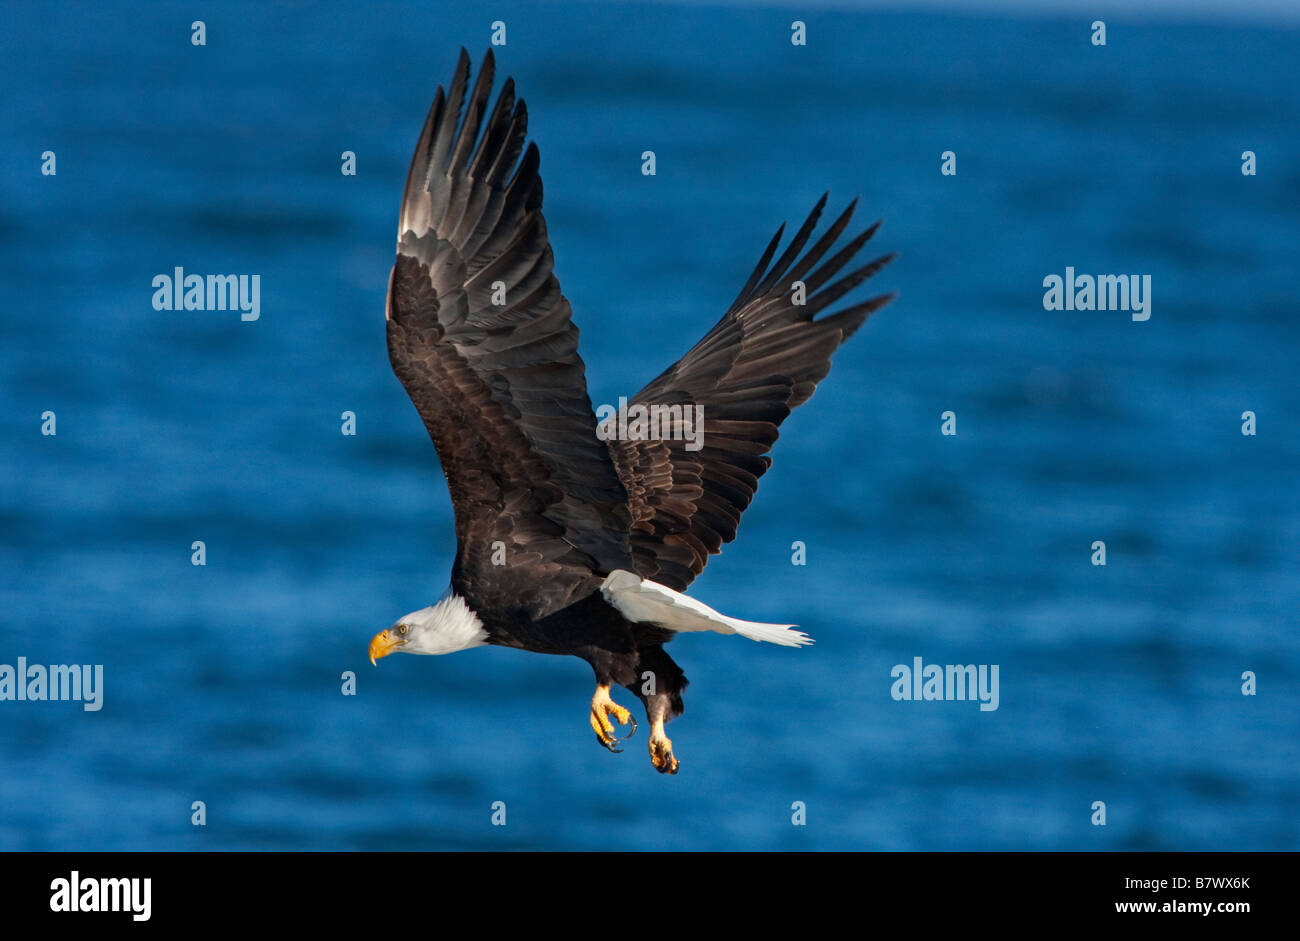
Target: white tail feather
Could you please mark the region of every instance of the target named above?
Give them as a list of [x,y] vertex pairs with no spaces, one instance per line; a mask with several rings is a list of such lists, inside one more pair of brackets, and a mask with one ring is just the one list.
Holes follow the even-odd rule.
[[615,570],[602,582],[601,591],[606,601],[631,622],[652,623],[676,632],[712,631],[724,634],[739,634],[752,640],[796,647],[813,643],[813,639],[802,632],[793,629],[796,625],[772,624],[742,620],[724,615],[697,600],[625,570]]

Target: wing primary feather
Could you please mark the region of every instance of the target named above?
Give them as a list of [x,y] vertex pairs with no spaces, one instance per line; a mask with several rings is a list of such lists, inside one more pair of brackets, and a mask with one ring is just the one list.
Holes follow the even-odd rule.
[[878,229],[881,223],[877,221],[853,239],[842,249],[803,279],[808,293],[810,296],[847,264],[872,237]]
[[494,79],[494,60],[490,49],[481,66],[457,140],[456,146],[447,170],[449,176],[458,177],[466,165],[477,141],[480,123],[486,110]]
[[748,280],[742,288],[727,313],[732,313],[741,308],[752,295],[753,289],[766,272],[769,264],[783,236],[786,223],[782,223],[770,241]]
[[813,316],[830,305],[892,261],[895,255],[889,254],[880,257],[851,272],[810,298],[805,306],[809,317]]
[[[772,268],[767,277],[754,292],[759,295],[767,294],[785,271],[789,269],[803,247],[817,223],[829,197],[829,192],[823,194],[781,257]],[[847,211],[852,212],[853,203]]]
[[808,271],[819,262],[822,257],[840,236],[848,224],[859,201],[855,198],[807,253],[796,264],[786,276],[790,281],[801,280]]
[[443,87],[439,85],[417,143],[408,173],[403,196],[402,208],[399,219],[399,241],[408,230],[418,235],[428,228],[429,198],[427,192],[428,169],[433,132],[440,125],[442,113],[446,106],[446,96]]
[[[785,226],[771,240],[732,307],[704,338],[631,400],[641,404],[693,404],[703,409],[704,447],[692,453],[675,441],[609,442],[628,495],[632,520],[631,549],[638,573],[681,592],[723,545],[735,538],[741,515],[751,503],[761,477],[771,465],[770,451],[789,412],[807,400],[828,373],[834,351],[874,312],[893,300],[894,294],[879,295],[819,319],[815,318],[894,259],[892,253],[840,274],[879,229],[878,221],[830,254],[849,224],[859,200],[852,200],[814,242],[813,235],[829,196],[823,195],[774,264]],[[792,282],[803,280],[807,292],[804,304],[794,304]]]
[[[509,77],[493,101],[494,55],[489,49],[473,82],[467,50],[462,49],[450,84],[438,89],[413,153],[399,217],[398,253],[389,289],[388,334],[391,363],[432,437],[452,497],[459,546],[451,580],[459,592],[472,582],[478,599],[525,608],[534,619],[589,593],[596,572],[632,565],[627,497],[606,444],[599,439],[578,348],[578,332],[556,278],[543,214],[539,150],[527,140],[527,110]],[[490,565],[491,547],[501,541],[512,547],[510,568]],[[496,301],[491,282],[498,279],[506,285],[507,303]]]

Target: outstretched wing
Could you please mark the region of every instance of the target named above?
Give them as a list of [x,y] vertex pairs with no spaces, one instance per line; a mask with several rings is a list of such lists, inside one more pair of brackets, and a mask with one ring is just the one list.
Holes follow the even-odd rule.
[[[626,496],[604,443],[598,440],[574,323],[554,273],[544,217],[537,147],[525,142],[527,113],[509,78],[488,113],[495,61],[489,49],[474,86],[469,90],[470,59],[463,49],[448,93],[440,86],[414,152],[401,209],[397,258],[390,279],[387,332],[390,360],[434,442],[452,495],[459,549],[452,582],[458,591],[492,592],[544,615],[529,594],[544,585],[548,604],[568,603],[563,594],[591,575],[630,564]],[[505,543],[505,565],[492,566],[494,543]]]
[[714,328],[681,359],[643,389],[632,401],[646,405],[692,405],[702,407],[702,449],[690,451],[680,436],[662,440],[610,440],[610,448],[628,495],[632,529],[630,541],[636,572],[681,592],[703,570],[708,558],[736,536],[738,525],[772,459],[767,456],[785,416],[808,399],[829,370],[831,354],[875,311],[893,299],[892,294],[878,296],[817,320],[816,316],[895,257],[884,255],[828,284],[876,232],[878,221],[823,263],[822,259],[849,223],[856,199],[802,257],[798,255],[810,238],[827,200],[824,195],[777,262],[771,263],[785,228],[779,229],[734,303]]

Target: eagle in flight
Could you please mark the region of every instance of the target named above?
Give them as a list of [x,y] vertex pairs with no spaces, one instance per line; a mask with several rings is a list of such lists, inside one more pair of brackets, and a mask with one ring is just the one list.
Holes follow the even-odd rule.
[[458,546],[448,591],[437,603],[409,614],[371,640],[371,662],[392,653],[446,654],[487,644],[581,657],[596,673],[589,723],[601,745],[619,752],[615,725],[637,731],[631,712],[610,699],[615,682],[642,700],[650,726],[649,753],[655,770],[674,775],[680,767],[664,724],[682,713],[686,676],[663,648],[679,632],[710,631],[793,647],[812,642],[792,625],[757,623],[726,616],[683,594],[711,556],[731,541],[767,467],[779,426],[829,372],[831,354],[893,295],[878,296],[817,319],[818,315],[893,259],[887,254],[836,278],[880,226],[878,221],[826,257],[849,223],[854,203],[804,252],[827,200],[823,197],[774,263],[785,227],[778,230],[730,309],[690,351],[627,401],[650,410],[658,422],[598,420],[588,397],[576,326],[556,278],[543,212],[538,149],[526,141],[527,111],[509,78],[489,109],[495,63],[490,49],[471,89],[469,57],[463,48],[448,92],[439,86],[414,152],[401,204],[396,258],[386,296],[389,358],[434,443],[450,491]]

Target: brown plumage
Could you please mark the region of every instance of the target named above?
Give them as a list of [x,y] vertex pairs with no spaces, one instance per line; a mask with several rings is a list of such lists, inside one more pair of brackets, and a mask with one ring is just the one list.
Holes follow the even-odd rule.
[[[436,446],[453,502],[458,547],[450,586],[481,624],[484,642],[580,656],[592,663],[600,689],[618,681],[641,697],[655,726],[650,750],[659,770],[677,770],[661,723],[680,711],[685,678],[661,648],[677,628],[664,621],[630,620],[602,586],[613,571],[628,571],[680,593],[731,539],[767,468],[780,424],[826,377],[834,350],[893,295],[878,296],[817,319],[818,315],[889,262],[888,255],[840,274],[879,226],[878,222],[827,257],[853,215],[852,203],[805,252],[827,199],[823,197],[774,263],[785,228],[778,230],[733,305],[698,344],[628,401],[634,403],[695,406],[703,409],[703,448],[691,452],[683,440],[602,440],[588,396],[576,329],[555,275],[544,221],[538,148],[525,142],[527,111],[509,78],[488,112],[495,63],[490,50],[471,90],[469,57],[463,49],[448,93],[439,87],[412,159],[401,208],[397,259],[390,279],[387,328],[390,359]],[[643,667],[663,678],[653,694],[640,689]],[[796,282],[802,282],[805,303],[797,303]]]

